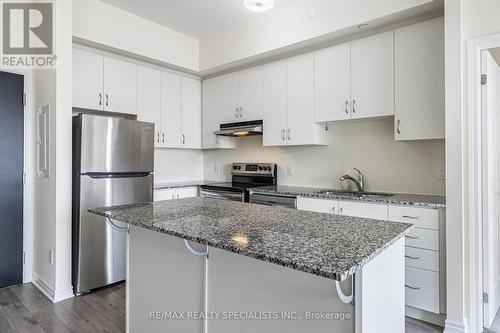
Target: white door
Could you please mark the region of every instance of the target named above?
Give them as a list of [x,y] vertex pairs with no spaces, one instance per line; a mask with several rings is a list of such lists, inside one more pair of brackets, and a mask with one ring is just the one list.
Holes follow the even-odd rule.
[[364,118],[394,115],[394,62],[393,31],[383,33],[368,37],[351,42],[351,102],[352,118]]
[[315,120],[318,122],[324,122],[349,119],[351,114],[350,109],[350,43],[346,43],[314,52],[315,70]]
[[240,107],[240,121],[254,120],[258,120],[262,119],[262,101],[263,87],[262,66],[257,66],[240,72],[239,81],[239,95],[240,99],[239,103]]
[[218,142],[217,138],[213,133],[218,130],[220,123],[219,124],[220,97],[220,80],[218,77],[202,81],[202,92],[203,96],[202,101],[202,144],[204,149],[211,149],[218,148]]
[[196,148],[201,148],[201,83],[199,80],[184,76],[182,78],[182,134],[182,147],[195,149]]
[[287,126],[286,137],[289,145],[300,145],[311,144],[315,142],[316,128],[316,124],[314,118],[314,62],[313,53],[309,53],[299,56],[287,59],[287,86]]
[[96,110],[103,110],[104,106],[103,81],[103,56],[78,49],[73,49],[73,90],[72,107]]
[[221,122],[226,123],[235,122],[240,121],[240,117],[239,90],[239,73],[237,72],[235,73],[231,73],[220,77],[220,116]]
[[383,220],[388,221],[388,205],[368,203],[364,202],[346,201],[339,201],[339,212],[341,215],[352,216],[375,219]]
[[287,115],[286,96],[286,60],[275,62],[263,66],[263,146],[279,146],[286,145],[286,119]]
[[483,135],[483,187],[484,191],[483,210],[483,288],[488,297],[488,302],[484,304],[483,318],[485,327],[490,328],[500,306],[500,247],[499,243],[500,231],[499,225],[500,221],[500,149],[499,143],[500,137],[500,69],[488,50],[482,52],[482,60],[483,74],[487,74],[487,83],[482,86],[482,107],[484,116],[482,121]]
[[161,72],[151,68],[140,66],[138,67],[137,82],[138,87],[137,92],[137,109],[138,113],[137,118],[140,121],[155,123],[155,146],[160,146],[161,140]]
[[395,30],[395,140],[444,139],[445,121],[445,107],[444,48],[444,18],[431,20],[408,26]]
[[176,191],[176,198],[187,198],[194,197],[198,196],[198,188],[196,187],[186,187],[184,188],[177,188]]
[[131,63],[108,57],[104,57],[104,110],[106,111],[131,114],[137,114],[137,65]]
[[175,148],[176,147],[180,147],[182,138],[181,137],[181,75],[168,72],[162,72],[161,76],[162,80],[161,91],[162,89],[162,110],[161,114],[162,130],[162,142],[165,147]]

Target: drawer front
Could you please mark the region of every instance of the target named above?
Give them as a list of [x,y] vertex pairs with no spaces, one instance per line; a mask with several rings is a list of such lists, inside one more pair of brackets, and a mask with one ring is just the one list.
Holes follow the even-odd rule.
[[414,228],[405,238],[406,242],[406,246],[416,247],[419,248],[437,251],[439,250],[439,242],[438,231],[434,230],[424,229],[418,228]]
[[391,221],[407,223],[411,223],[415,225],[415,227],[422,228],[438,230],[439,226],[439,213],[437,209],[419,208],[404,206],[389,206],[389,220]]
[[196,187],[185,187],[183,188],[177,188],[176,191],[176,198],[185,198],[194,197],[198,196],[198,188]]
[[156,201],[161,201],[170,200],[174,199],[175,195],[175,193],[174,189],[155,189],[153,193],[153,200]]
[[338,214],[338,200],[313,199],[309,198],[303,198],[299,197],[297,201],[297,209],[301,210],[317,212],[325,213],[329,213]]
[[430,250],[409,247],[405,247],[405,265],[409,267],[424,269],[437,272],[439,271],[439,252]]
[[375,219],[384,220],[388,220],[388,206],[381,204],[376,204],[360,202],[344,201],[339,201],[339,212],[341,215],[352,216]]
[[439,273],[420,269],[411,267],[406,267],[405,271],[406,275],[405,280],[405,285],[406,305],[421,309],[435,313],[439,313]]

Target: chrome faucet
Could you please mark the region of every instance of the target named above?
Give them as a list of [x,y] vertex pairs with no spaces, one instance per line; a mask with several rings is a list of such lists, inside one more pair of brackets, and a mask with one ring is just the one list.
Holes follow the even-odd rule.
[[352,177],[349,175],[345,175],[341,177],[340,176],[340,181],[349,180],[353,182],[356,186],[359,192],[364,192],[364,176],[362,172],[358,169],[357,168],[353,168],[354,170],[358,172],[358,179],[356,179]]

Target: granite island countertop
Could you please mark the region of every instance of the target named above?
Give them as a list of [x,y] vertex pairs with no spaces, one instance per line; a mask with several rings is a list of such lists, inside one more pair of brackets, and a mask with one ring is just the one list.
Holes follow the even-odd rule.
[[[378,196],[376,192],[367,192],[375,194],[368,196],[357,196],[341,194],[349,191],[344,191],[336,189],[317,188],[288,186],[275,185],[273,186],[267,186],[251,188],[249,192],[258,193],[295,196],[298,197],[305,197],[322,199],[343,200],[360,201],[364,202],[381,203],[399,205],[420,206],[432,208],[444,208],[446,203],[445,196],[396,193],[388,193],[380,192]],[[326,191],[331,193],[321,193]]]
[[246,256],[335,280],[345,280],[380,253],[408,233],[413,226],[410,224],[304,211],[229,201],[195,197],[175,200],[154,202],[141,205],[130,205],[89,209],[90,212],[116,220]]

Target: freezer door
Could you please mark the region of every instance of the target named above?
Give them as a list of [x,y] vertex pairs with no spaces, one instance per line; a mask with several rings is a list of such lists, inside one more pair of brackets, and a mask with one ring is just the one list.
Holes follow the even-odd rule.
[[[151,202],[153,193],[153,174],[141,177],[95,178],[88,176],[80,176],[80,191],[79,212],[73,222],[73,285],[76,293],[81,293],[96,288],[124,280],[126,269],[126,247],[127,235],[126,231],[118,231],[106,218],[87,212],[89,208],[103,207],[107,206]],[[117,221],[112,222],[124,228],[125,225]]]
[[154,124],[119,118],[88,115],[80,115],[80,154],[81,158],[80,173],[109,173],[153,171],[154,157]]

